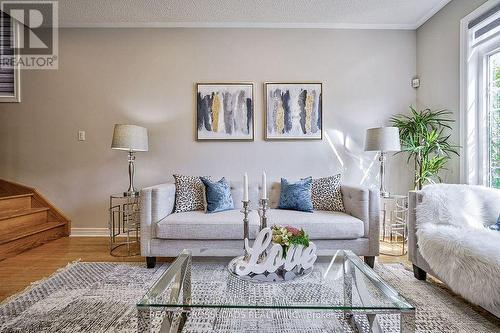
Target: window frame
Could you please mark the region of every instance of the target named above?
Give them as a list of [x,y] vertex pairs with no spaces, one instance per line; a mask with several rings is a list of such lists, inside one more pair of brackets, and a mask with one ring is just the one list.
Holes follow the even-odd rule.
[[474,40],[474,33],[477,28],[468,29],[469,23],[481,16],[499,4],[500,0],[490,0],[461,20],[460,25],[460,151],[460,183],[489,186],[489,157],[488,128],[487,110],[489,98],[488,81],[488,60],[490,55],[500,51],[500,33],[490,35]]
[[484,150],[485,157],[484,158],[484,167],[485,169],[484,180],[488,187],[493,187],[492,180],[493,182],[492,176],[493,172],[490,157],[491,159],[491,151],[492,145],[490,144],[492,138],[490,134],[490,130],[493,125],[491,122],[491,117],[490,113],[492,104],[491,101],[492,94],[491,93],[491,86],[492,80],[491,76],[492,72],[490,66],[490,58],[494,55],[498,55],[500,59],[500,47],[492,48],[492,50],[484,55],[484,61],[483,61],[485,73],[485,83],[484,110],[484,114],[486,125],[485,127],[486,131],[484,134],[485,145]]
[[[16,65],[14,69],[14,93],[11,95],[4,95],[0,94],[0,103],[21,103],[21,69],[20,65]],[[14,52],[14,59],[17,59],[18,57],[17,45],[19,45],[20,31],[20,23],[13,19],[11,19],[12,30],[13,34]]]

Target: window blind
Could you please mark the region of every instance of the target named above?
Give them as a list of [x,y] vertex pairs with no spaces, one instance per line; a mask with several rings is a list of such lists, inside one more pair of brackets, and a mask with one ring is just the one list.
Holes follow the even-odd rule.
[[471,33],[474,44],[479,43],[488,38],[500,32],[500,4],[497,4],[476,18],[472,20],[468,23],[468,28]]
[[[0,55],[2,59],[8,58],[12,58],[14,55],[14,51],[12,45],[13,37],[13,33],[12,28],[11,19],[6,13],[0,12],[1,15],[0,20],[1,24],[0,31]],[[0,96],[15,96],[15,74],[13,66],[0,66]]]
[[483,14],[472,20],[468,23],[468,29],[471,29],[495,14],[500,11],[500,4],[498,4],[493,7],[485,12]]

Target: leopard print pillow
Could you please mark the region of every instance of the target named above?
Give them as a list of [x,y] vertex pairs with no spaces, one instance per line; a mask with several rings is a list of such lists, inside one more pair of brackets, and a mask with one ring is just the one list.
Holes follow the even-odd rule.
[[193,176],[187,176],[175,174],[173,175],[175,182],[176,191],[175,200],[175,207],[174,212],[176,213],[200,210],[205,210],[205,187],[203,183],[199,177]]
[[312,186],[312,198],[313,206],[314,210],[319,210],[334,211],[345,212],[340,185],[341,174],[338,174],[333,176],[322,178],[317,179],[313,179]]

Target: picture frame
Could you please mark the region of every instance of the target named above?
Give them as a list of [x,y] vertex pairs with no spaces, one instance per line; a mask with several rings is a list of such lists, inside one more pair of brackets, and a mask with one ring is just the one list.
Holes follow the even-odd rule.
[[219,82],[215,83],[196,83],[196,141],[254,141],[255,134],[254,89],[254,84],[249,82]]
[[322,140],[323,126],[323,109],[322,82],[266,82],[264,85],[264,107],[265,111],[264,132],[265,140]]

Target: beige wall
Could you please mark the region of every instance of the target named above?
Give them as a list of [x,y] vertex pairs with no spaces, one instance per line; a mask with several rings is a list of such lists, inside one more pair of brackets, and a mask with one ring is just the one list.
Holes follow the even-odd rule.
[[[460,84],[459,80],[460,70],[460,20],[485,2],[487,0],[453,0],[436,14],[417,30],[417,72],[421,79],[421,85],[417,92],[417,104],[419,108],[446,109],[453,111],[455,122],[451,139],[454,144],[460,144],[459,127]],[[459,158],[455,157],[450,163],[448,171],[444,173],[444,182],[455,183],[460,182]]]
[[[263,169],[268,172],[269,178],[329,175],[343,171],[345,182],[372,186],[377,183],[378,164],[374,154],[362,152],[365,128],[388,124],[388,118],[395,113],[406,112],[408,105],[415,103],[416,95],[409,82],[416,70],[416,31],[237,29],[63,29],[60,34],[60,69],[56,71],[24,71],[22,77],[22,104],[0,104],[0,177],[11,179],[37,187],[73,220],[73,227],[105,228],[107,221],[108,194],[125,190],[127,184],[126,153],[109,149],[114,123],[131,123],[146,126],[150,131],[150,152],[138,154],[136,180],[140,187],[168,181],[174,172],[198,175],[207,174],[239,179],[245,170],[254,181]],[[195,142],[195,116],[194,83],[201,81],[250,81],[255,83],[256,141],[248,143],[220,142]],[[302,80],[323,81],[324,94],[324,139],[320,141],[263,142],[263,110],[262,83],[266,81],[297,81]],[[390,188],[395,192],[404,193],[410,186],[410,172],[402,158],[394,158],[389,170]],[[77,142],[77,133],[79,129],[87,131],[87,142]]]

